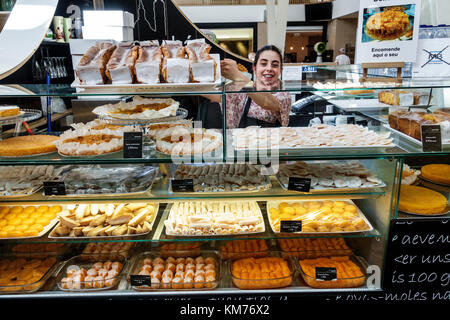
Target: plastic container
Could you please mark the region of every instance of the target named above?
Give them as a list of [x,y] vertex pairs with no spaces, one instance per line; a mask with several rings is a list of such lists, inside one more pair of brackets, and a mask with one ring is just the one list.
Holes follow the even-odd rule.
[[157,245],[157,249],[162,256],[171,256],[183,254],[187,254],[190,256],[198,256],[204,248],[204,244],[209,242],[193,241],[159,241]]
[[218,241],[217,247],[222,256],[224,260],[232,259],[236,259],[250,257],[263,257],[268,256],[270,245],[267,240],[261,239],[253,239],[243,238],[245,239],[240,239],[224,241]]
[[57,256],[49,255],[46,257],[39,256],[32,254],[7,254],[0,256],[0,294],[25,293],[30,293],[38,291],[46,282],[53,273],[58,265],[59,260],[58,260]]
[[[218,252],[212,251],[202,251],[199,256],[194,255],[190,252],[177,251],[176,256],[164,257],[160,252],[154,251],[144,252],[134,257],[133,262],[128,275],[128,279],[133,289],[137,291],[167,291],[190,290],[209,290],[214,289],[218,286],[221,276],[222,259]],[[187,271],[190,263],[194,266],[193,272]],[[204,274],[203,277],[198,277],[202,272],[196,270],[203,270]],[[192,273],[193,277],[187,277],[188,273]],[[204,262],[197,260],[201,256]],[[157,263],[157,259],[162,259],[161,263]],[[183,265],[184,271],[178,269]],[[189,258],[193,259],[193,262],[189,262]],[[157,267],[157,265],[162,265],[162,267]],[[209,265],[214,265],[214,267],[209,267]],[[172,277],[169,276],[172,271]],[[152,267],[145,267],[147,265]],[[183,274],[177,272],[183,272]]]
[[129,259],[131,252],[135,246],[135,243],[131,242],[90,242],[84,246],[81,253],[84,260],[93,258],[94,259],[99,256],[103,257],[105,259],[113,259],[118,255]]
[[[114,260],[107,259],[101,255],[95,257],[92,255],[78,255],[66,261],[57,272],[56,281],[59,290],[73,292],[91,292],[111,289],[115,288],[118,284],[123,271],[126,265],[127,261],[125,257],[118,255],[114,257]],[[98,267],[98,271],[96,275],[91,275],[89,270],[93,269]],[[113,263],[117,262],[117,273],[109,273],[109,271],[116,268]],[[111,262],[111,267],[105,266],[105,262]],[[86,276],[91,276],[91,278],[86,279]],[[102,262],[102,266],[96,264]],[[104,276],[100,274],[106,271]],[[68,276],[72,274],[74,276]]]
[[[363,286],[366,280],[366,271],[365,264],[361,258],[354,256],[348,257],[343,256],[337,257],[311,259],[303,259],[298,261],[301,276],[307,285],[314,288],[350,288]],[[332,273],[333,269],[336,273],[333,278]],[[330,280],[325,279],[331,275]],[[317,268],[325,268],[319,271]]]
[[[290,286],[292,283],[295,270],[295,266],[293,260],[288,256],[284,255],[278,251],[270,251],[268,257],[258,258],[249,258],[237,259],[230,263],[230,272],[233,284],[240,289],[270,289]],[[273,270],[276,268],[270,267],[271,263],[279,265],[280,261],[282,264],[281,271],[279,270],[275,272],[269,270]],[[250,272],[245,272],[250,269],[253,270]],[[239,270],[243,270],[241,274]],[[267,274],[265,277],[263,273]]]
[[295,238],[291,239],[277,239],[277,243],[280,251],[294,257],[301,259],[309,259],[322,257],[339,256],[348,256],[353,254],[353,250],[348,246],[343,238]]

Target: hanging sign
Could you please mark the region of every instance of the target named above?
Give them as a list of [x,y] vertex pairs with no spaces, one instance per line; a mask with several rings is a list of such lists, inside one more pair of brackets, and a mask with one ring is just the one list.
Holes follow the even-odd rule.
[[361,0],[360,5],[357,36],[356,43],[356,55],[355,59],[356,63],[414,62],[416,58],[421,7],[421,0]]

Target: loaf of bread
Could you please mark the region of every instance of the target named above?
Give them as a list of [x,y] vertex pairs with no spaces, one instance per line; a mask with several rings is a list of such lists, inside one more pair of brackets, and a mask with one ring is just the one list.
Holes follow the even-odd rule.
[[133,83],[134,79],[135,69],[135,63],[138,56],[138,51],[139,47],[134,45],[132,42],[128,41],[129,42],[121,42],[116,48],[112,54],[106,66],[106,74],[111,83],[116,84],[129,84]]
[[157,40],[151,41],[141,41],[138,51],[138,57],[135,64],[135,68],[136,80],[139,83],[154,84],[160,82],[160,77],[162,62],[162,53],[161,49]]
[[214,82],[216,74],[216,63],[214,59],[209,54],[211,47],[210,45],[204,42],[204,39],[190,41],[185,47],[189,62],[190,82]]
[[189,83],[189,60],[185,58],[185,48],[183,46],[181,41],[172,41],[166,40],[161,47],[161,50],[163,54],[162,72],[162,76],[165,82],[170,83]]

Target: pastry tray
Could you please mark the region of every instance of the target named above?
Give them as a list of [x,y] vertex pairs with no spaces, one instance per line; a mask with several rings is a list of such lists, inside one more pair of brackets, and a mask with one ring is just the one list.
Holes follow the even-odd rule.
[[1,191],[0,194],[0,198],[14,198],[30,196],[36,193],[40,190],[42,189],[42,185],[40,186],[39,186],[31,188],[31,191],[28,192],[23,194],[15,194],[11,195],[3,194]]
[[[317,189],[311,186],[310,191],[307,193],[314,193],[335,192],[368,192],[372,191],[377,188],[381,188],[386,187],[386,185],[383,181],[381,184],[375,186],[369,187],[362,187],[362,186],[355,188],[349,188],[351,187],[343,188],[323,188]],[[278,173],[276,176],[278,183],[279,183],[283,190],[290,191],[298,192],[302,193],[303,192],[288,189],[288,187],[286,184],[282,183],[280,179]],[[308,177],[304,177],[302,178],[306,178]]]
[[[63,288],[61,284],[61,280],[66,276],[66,271],[68,267],[76,266],[87,269],[91,268],[94,263],[91,259],[84,259],[82,254],[71,258],[63,263],[57,271],[56,274],[56,279],[55,279],[58,289],[62,291],[73,292],[93,292],[111,289],[115,288],[118,284],[125,268],[127,267],[127,259],[122,256],[115,256],[114,259],[110,260],[109,257],[103,257],[100,255],[96,261],[103,262],[109,261],[113,262],[116,261],[122,263],[122,268],[117,276],[108,279],[114,279],[113,283],[105,286],[101,288]],[[81,281],[81,285],[87,283],[86,281]]]
[[[260,217],[262,221],[261,223],[262,227],[262,231],[248,232],[233,233],[213,234],[198,234],[200,235],[192,234],[174,234],[167,232],[167,229],[165,225],[164,226],[165,231],[165,235],[169,236],[178,237],[200,237],[198,238],[211,237],[232,236],[239,235],[256,234],[265,232],[265,225],[261,210],[257,202],[255,201],[254,200],[255,206],[258,210],[259,211],[255,214]],[[167,219],[170,213],[172,204],[168,204],[166,209],[168,213],[166,217]],[[251,202],[253,201],[248,201]]]
[[[151,223],[150,222],[151,227],[152,228],[148,231],[144,233],[125,235],[113,236],[97,236],[93,237],[83,236],[58,236],[54,234],[53,230],[48,236],[49,239],[72,239],[70,240],[78,239],[82,240],[87,239],[123,239],[137,237],[147,235],[152,232],[155,221],[156,220],[159,209],[159,203],[154,203],[156,207],[155,210],[155,215]],[[59,226],[60,222],[56,218],[57,225],[54,227],[56,228]]]
[[[145,285],[137,286],[131,285],[131,288],[137,291],[174,291],[193,290],[197,291],[202,290],[209,290],[217,288],[222,276],[222,260],[221,256],[217,251],[209,250],[201,250],[203,251],[193,253],[189,251],[176,251],[172,258],[180,257],[184,258],[191,257],[195,259],[196,257],[201,256],[205,258],[210,257],[214,258],[216,262],[215,269],[216,272],[215,281],[203,282],[189,282],[189,286],[193,286],[190,288],[160,288],[161,284],[156,285],[156,287]],[[158,251],[147,251],[149,252],[144,252],[137,255],[133,258],[131,267],[127,278],[130,283],[131,281],[131,276],[138,275],[140,269],[145,258],[149,258],[153,260],[158,257],[165,259],[168,258],[166,253],[163,254]],[[198,288],[195,288],[197,284]]]
[[[150,192],[152,188],[153,184],[146,189],[142,191],[131,192],[127,193],[102,193],[82,194],[78,194],[66,193],[66,195],[50,195],[47,197],[58,198],[72,197],[79,198],[90,198],[98,196],[105,197],[121,197],[134,196],[143,195]],[[42,194],[46,197],[48,195]]]
[[[34,282],[20,285],[0,285],[0,294],[17,294],[32,293],[37,291],[44,286],[46,282],[52,275],[60,264],[58,256],[59,255],[47,254],[44,257],[41,253],[37,255],[33,253],[15,253],[13,254],[6,254],[0,256],[0,260],[5,259],[16,259],[20,258],[27,259],[35,259],[44,260],[48,258],[56,259],[52,266],[50,266],[40,279]],[[30,272],[34,269],[30,269],[29,268]]]
[[[418,147],[422,148],[423,146],[422,142],[400,131],[394,129],[389,126],[389,124],[383,124],[384,128],[385,127],[400,137],[411,143],[417,147]],[[450,148],[450,140],[446,140],[448,141],[442,141],[442,148],[445,149]]]
[[[367,224],[368,228],[364,230],[346,231],[333,232],[329,231],[325,232],[310,232],[312,231],[304,232],[295,232],[289,233],[277,231],[274,230],[273,227],[271,216],[269,212],[271,208],[278,208],[278,206],[281,202],[285,202],[290,204],[293,203],[298,203],[311,202],[316,200],[306,200],[284,201],[280,200],[272,201],[267,201],[267,214],[269,223],[273,232],[278,235],[313,234],[321,235],[332,234],[348,234],[365,232],[369,232],[373,230],[373,228],[371,224],[359,208],[359,207],[355,205],[353,201],[348,199],[334,199],[331,201],[343,201],[355,206],[357,209],[358,217],[362,218],[366,224]],[[320,199],[316,201],[321,201]]]
[[185,119],[188,115],[188,110],[182,108],[178,108],[175,116],[171,116],[158,118],[146,119],[122,119],[116,118],[109,116],[98,116],[98,118],[110,124],[119,125],[138,125],[143,126],[154,123],[167,122],[175,121]]
[[[12,237],[0,238],[0,240],[13,240],[30,239],[42,237],[44,235],[48,232],[59,222],[58,217],[57,217],[53,219],[45,226],[44,226],[43,230],[36,235],[37,236],[21,237]],[[62,206],[62,210],[64,210],[64,206]],[[38,207],[38,205],[36,205],[33,207]],[[25,206],[23,207],[29,207],[27,206],[29,205]]]

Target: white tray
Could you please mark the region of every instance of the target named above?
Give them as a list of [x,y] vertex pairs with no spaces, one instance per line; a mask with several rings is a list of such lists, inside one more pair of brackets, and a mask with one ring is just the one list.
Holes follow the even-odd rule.
[[379,102],[378,99],[350,99],[346,100],[334,99],[329,101],[341,109],[348,111],[380,111],[388,109],[390,106],[386,104]]
[[[166,236],[183,237],[199,237],[201,238],[206,237],[210,237],[231,236],[238,235],[255,234],[264,233],[265,231],[265,226],[264,221],[261,210],[257,202],[255,201],[254,201],[256,205],[257,211],[258,209],[257,215],[261,218],[262,222],[263,229],[261,231],[249,232],[228,233],[220,234],[203,234],[199,235],[189,234],[179,234],[167,232],[167,228],[164,226]],[[171,206],[169,210],[168,211],[170,215],[171,208]],[[166,219],[169,216],[167,215]],[[172,206],[172,204],[169,205]]]
[[[289,204],[294,203],[299,203],[315,201],[316,200],[305,200],[285,201],[281,200],[271,201],[267,201],[266,209],[268,218],[272,231],[276,234],[314,234],[318,235],[331,234],[345,234],[354,233],[369,232],[373,230],[372,226],[360,209],[356,206],[352,200],[344,199],[332,199],[332,201],[343,201],[353,205],[357,208],[358,215],[365,221],[368,226],[368,229],[364,230],[347,231],[331,232],[300,232],[286,233],[274,230],[271,218],[269,211],[272,208],[278,208],[278,206],[281,202],[285,202]],[[319,199],[317,201],[327,200],[325,199]]]
[[[404,139],[418,147],[422,148],[423,146],[421,141],[414,138],[400,131],[394,129],[389,126],[389,124],[383,124],[384,128],[385,127],[400,137]],[[450,148],[450,142],[449,140],[447,141],[442,140],[442,148]]]

